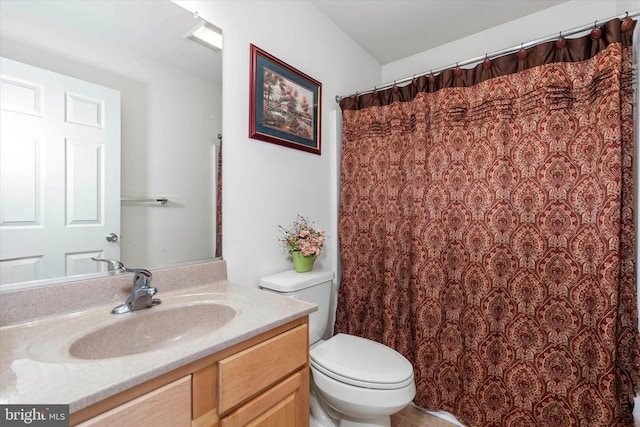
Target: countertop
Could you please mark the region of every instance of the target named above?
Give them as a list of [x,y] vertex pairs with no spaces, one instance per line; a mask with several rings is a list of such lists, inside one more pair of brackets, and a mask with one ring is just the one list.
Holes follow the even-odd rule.
[[[112,302],[103,305],[85,308],[77,312],[51,315],[0,327],[0,402],[4,404],[68,404],[73,412],[194,361],[207,356],[293,320],[307,315],[316,310],[315,305],[257,289],[222,281],[157,293],[164,302],[158,306],[136,312],[118,315],[111,314]],[[229,323],[200,337],[189,339],[176,345],[135,355],[94,360],[76,359],[67,352],[72,341],[120,316],[139,316],[143,322],[145,312],[182,302],[194,302],[200,298],[212,300],[235,309],[237,314]],[[185,317],[184,322],[192,321]]]

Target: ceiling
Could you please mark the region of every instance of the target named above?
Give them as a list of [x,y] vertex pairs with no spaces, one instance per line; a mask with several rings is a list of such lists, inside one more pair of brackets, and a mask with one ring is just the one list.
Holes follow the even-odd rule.
[[160,62],[219,84],[221,83],[221,72],[214,72],[221,69],[221,53],[206,48],[185,38],[185,34],[195,27],[200,19],[180,6],[167,0],[157,1],[130,0],[124,1],[102,0],[66,0],[44,1],[0,0],[0,26],[17,25],[24,22],[91,42],[103,42],[149,59]]
[[376,60],[381,66],[487,29],[559,4],[566,0],[390,0],[311,0],[316,7]]

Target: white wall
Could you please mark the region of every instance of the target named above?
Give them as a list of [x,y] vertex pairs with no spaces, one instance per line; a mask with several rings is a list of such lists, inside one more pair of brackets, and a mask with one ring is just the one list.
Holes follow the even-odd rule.
[[[278,225],[288,226],[299,214],[307,216],[320,228],[327,230],[327,243],[314,268],[336,270],[337,238],[335,209],[336,203],[338,141],[335,110],[340,110],[333,98],[357,87],[374,85],[380,81],[380,66],[366,53],[327,19],[309,1],[176,1],[183,6],[223,29],[224,37],[223,60],[223,257],[227,262],[229,280],[248,286],[257,286],[260,277],[293,268],[289,256],[278,243]],[[249,86],[250,42],[322,83],[322,156],[248,138],[249,110]]]
[[[19,15],[2,15],[12,17],[3,20],[0,30],[0,51],[2,56],[121,91],[122,125],[121,133],[122,181],[121,189],[123,196],[167,195],[172,204],[163,207],[126,204],[122,206],[121,258],[127,267],[151,267],[181,261],[207,258],[214,255],[214,209],[212,165],[213,146],[221,127],[221,87],[207,80],[187,74],[183,71],[132,55],[128,50],[118,48],[73,32],[26,20]],[[185,11],[176,6],[177,12]]]

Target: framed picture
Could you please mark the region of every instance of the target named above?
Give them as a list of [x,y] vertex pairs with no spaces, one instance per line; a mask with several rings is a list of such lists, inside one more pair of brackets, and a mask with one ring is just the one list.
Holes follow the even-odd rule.
[[251,43],[250,113],[249,137],[320,155],[321,147],[320,113],[321,109],[321,83],[315,80],[255,46]]

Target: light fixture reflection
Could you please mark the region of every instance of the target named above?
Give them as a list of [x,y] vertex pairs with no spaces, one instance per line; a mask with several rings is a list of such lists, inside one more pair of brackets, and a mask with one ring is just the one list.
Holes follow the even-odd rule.
[[203,21],[187,34],[185,37],[190,39],[200,44],[216,51],[222,50],[223,44],[222,30],[207,22]]

